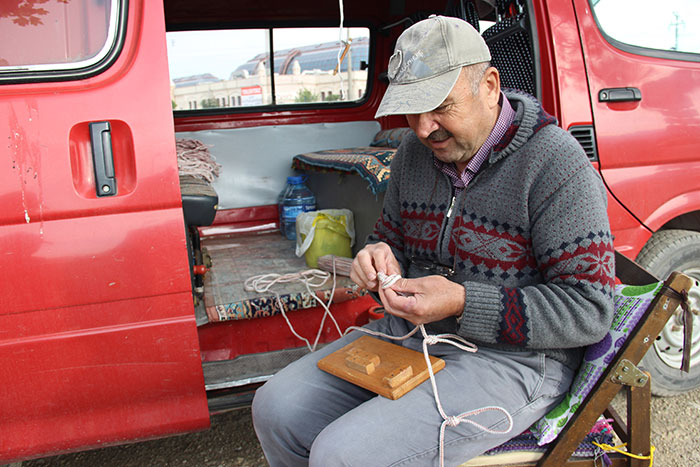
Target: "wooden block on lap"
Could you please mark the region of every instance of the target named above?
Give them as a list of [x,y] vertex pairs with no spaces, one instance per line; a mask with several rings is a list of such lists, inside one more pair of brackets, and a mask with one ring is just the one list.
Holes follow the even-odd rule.
[[380,363],[380,359],[378,355],[353,346],[347,353],[345,360],[346,365],[351,368],[362,372],[363,373],[368,375],[373,373],[375,369]]
[[[423,354],[407,348],[369,336],[362,336],[353,342],[318,361],[318,367],[322,370],[390,399],[395,400],[402,396],[429,378],[428,368]],[[444,360],[430,356],[431,365],[434,373],[444,368],[445,364]]]
[[383,380],[389,387],[393,388],[397,387],[409,379],[413,374],[413,370],[411,365],[405,365],[407,366],[397,368],[393,371],[383,378]]

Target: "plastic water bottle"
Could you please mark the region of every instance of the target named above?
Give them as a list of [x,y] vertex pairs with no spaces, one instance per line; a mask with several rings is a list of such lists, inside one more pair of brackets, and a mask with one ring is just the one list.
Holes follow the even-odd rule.
[[292,176],[287,178],[287,188],[284,193],[282,204],[280,223],[284,230],[285,237],[290,240],[296,240],[296,217],[303,212],[314,211],[316,208],[316,200],[314,195],[308,187],[304,184],[305,176]]
[[278,195],[277,200],[278,215],[279,225],[279,230],[282,236],[286,236],[285,232],[285,228],[284,219],[282,215],[283,203],[284,198],[287,192],[291,185],[289,182],[289,176],[287,182],[284,187]]

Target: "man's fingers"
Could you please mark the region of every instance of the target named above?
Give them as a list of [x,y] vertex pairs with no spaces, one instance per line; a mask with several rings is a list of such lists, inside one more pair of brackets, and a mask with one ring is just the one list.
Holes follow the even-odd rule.
[[383,243],[369,244],[357,254],[352,264],[351,273],[351,279],[359,285],[369,290],[376,291],[378,286],[377,272],[381,272],[386,273],[392,271],[399,271],[399,266],[389,246]]
[[404,294],[414,294],[420,291],[415,287],[415,281],[409,280],[411,279],[401,278],[392,285],[391,289],[397,292],[400,292]]
[[351,279],[360,286],[366,288],[372,288],[373,286],[366,270],[371,267],[371,258],[365,250],[361,250],[357,255],[353,261],[351,269]]
[[380,297],[385,308],[393,314],[410,320],[411,314],[416,304],[416,298],[412,296],[401,295],[391,288],[382,289],[381,286],[379,290]]

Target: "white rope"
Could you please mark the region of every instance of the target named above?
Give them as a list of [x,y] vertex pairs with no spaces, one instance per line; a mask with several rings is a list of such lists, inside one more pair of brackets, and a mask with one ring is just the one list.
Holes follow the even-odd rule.
[[[477,351],[476,345],[455,334],[448,334],[428,335],[422,323],[405,335],[398,337],[375,331],[353,326],[346,329],[346,333],[351,330],[356,330],[379,337],[395,340],[405,340],[420,330],[423,336],[422,348],[430,379],[437,408],[443,420],[440,427],[439,446],[440,466],[444,467],[444,435],[446,426],[456,426],[463,422],[469,423],[491,434],[505,434],[511,432],[513,425],[512,417],[504,408],[497,406],[488,406],[465,412],[455,416],[448,416],[442,407],[428,351],[428,346],[440,343],[450,344],[464,351],[473,353]],[[508,421],[508,427],[503,431],[493,430],[470,419],[470,417],[489,411],[498,411],[503,413]],[[380,271],[377,275],[382,288],[388,288],[395,284],[401,277],[397,274],[388,276]]]
[[[512,430],[513,422],[511,415],[503,408],[498,406],[488,406],[465,412],[455,416],[450,416],[446,414],[441,403],[427,346],[443,343],[452,345],[464,351],[473,353],[478,350],[476,345],[455,334],[445,334],[429,335],[422,324],[403,336],[393,336],[380,332],[354,326],[347,327],[345,333],[355,330],[379,337],[400,341],[407,339],[420,330],[423,337],[422,347],[437,408],[443,420],[440,427],[439,446],[440,466],[444,467],[444,434],[447,426],[456,426],[463,422],[467,422],[491,434],[506,434]],[[327,305],[311,290],[311,287],[320,287],[329,279],[330,273],[316,269],[312,269],[283,275],[273,273],[250,277],[244,284],[244,290],[261,293],[268,292],[274,284],[294,282],[298,281],[304,283],[308,291],[324,309],[324,314],[313,345],[308,340],[297,333],[288,318],[278,292],[275,294],[280,311],[291,331],[296,337],[305,342],[311,352],[315,352],[327,315],[331,318],[339,334],[344,335],[329,308],[331,304],[336,286],[336,280],[335,261],[333,261],[333,285]],[[504,431],[493,430],[469,418],[488,411],[498,411],[503,413],[508,421],[508,427]],[[389,288],[401,279],[401,275],[387,275],[379,272],[378,276],[382,288]]]
[[[339,34],[339,40],[340,44],[339,49],[337,55],[337,66],[338,74],[340,82],[340,101],[345,100],[345,91],[341,68],[341,57],[344,50],[347,45],[347,42],[343,40],[344,11],[344,7],[343,0],[338,0],[339,2],[340,17]],[[353,64],[349,63],[347,67],[349,67]]]
[[320,287],[331,277],[330,273],[316,269],[305,270],[297,273],[279,274],[273,273],[254,276],[247,279],[244,284],[245,291],[254,291],[258,293],[263,293],[267,292],[276,284],[295,282],[302,282],[305,286],[308,292],[324,309],[323,316],[313,344],[307,339],[297,333],[286,314],[284,305],[277,290],[274,292],[279,309],[289,328],[295,337],[303,341],[311,352],[315,351],[322,333],[326,318],[330,317],[340,337],[344,334],[330,311],[330,306],[332,302],[336,287],[335,260],[333,263],[333,285],[329,295],[327,304],[316,295],[312,289]]

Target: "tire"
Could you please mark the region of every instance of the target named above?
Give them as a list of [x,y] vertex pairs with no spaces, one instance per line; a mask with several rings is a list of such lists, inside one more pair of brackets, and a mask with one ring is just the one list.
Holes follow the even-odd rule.
[[[683,332],[680,308],[671,318],[641,362],[641,366],[652,375],[652,394],[659,396],[669,396],[678,395],[700,387],[700,316],[694,314],[691,360],[692,365],[689,373],[680,372],[683,344]],[[660,279],[666,279],[672,271],[680,271],[694,279],[696,283],[689,292],[690,307],[696,310],[700,310],[700,233],[686,230],[663,230],[655,233],[641,251],[636,261]]]

